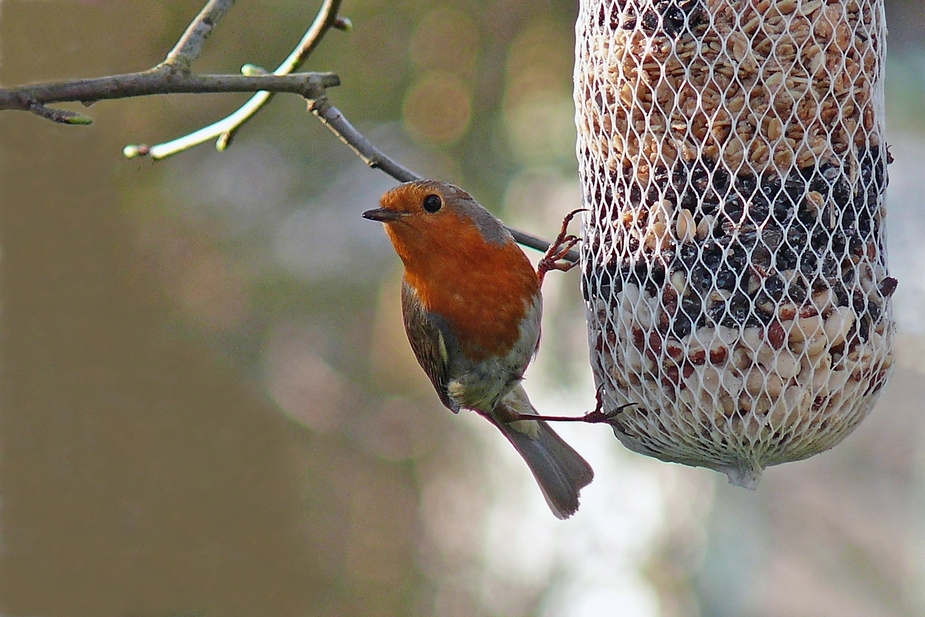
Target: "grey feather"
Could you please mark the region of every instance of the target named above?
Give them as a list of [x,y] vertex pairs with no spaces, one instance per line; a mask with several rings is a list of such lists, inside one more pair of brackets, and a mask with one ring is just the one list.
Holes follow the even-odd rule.
[[478,228],[485,240],[492,244],[503,245],[513,241],[512,235],[498,219],[482,206],[468,193],[459,187],[448,183],[444,183],[432,180],[421,180],[414,183],[425,187],[432,186],[435,192],[442,192],[447,200],[452,200],[458,212],[468,217]]
[[[579,509],[579,491],[593,480],[594,475],[592,467],[544,421],[521,420],[508,422],[500,417],[488,417],[507,438],[525,461],[541,490],[550,508],[558,519],[566,519]],[[519,410],[522,414],[527,410],[534,412],[522,386],[518,387],[500,403],[495,416],[503,416],[508,409]]]
[[405,329],[413,351],[420,365],[432,383],[442,403],[457,414],[461,406],[452,399],[448,391],[450,379],[450,367],[449,358],[456,354],[456,339],[445,320],[440,316],[425,310],[419,298],[413,288],[403,281],[402,290],[402,306]]

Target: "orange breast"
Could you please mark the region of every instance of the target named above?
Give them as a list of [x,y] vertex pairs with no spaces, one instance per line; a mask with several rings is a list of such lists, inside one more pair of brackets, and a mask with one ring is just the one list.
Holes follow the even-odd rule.
[[[395,245],[406,266],[406,279],[417,291],[426,309],[441,315],[447,320],[457,336],[462,351],[471,361],[481,361],[490,355],[505,355],[515,343],[520,335],[520,325],[539,290],[538,278],[527,257],[513,242],[500,245],[485,242],[475,226],[457,220],[453,225],[452,235],[434,249],[433,239],[420,236],[403,239]],[[427,258],[423,259],[416,249],[427,248]]]

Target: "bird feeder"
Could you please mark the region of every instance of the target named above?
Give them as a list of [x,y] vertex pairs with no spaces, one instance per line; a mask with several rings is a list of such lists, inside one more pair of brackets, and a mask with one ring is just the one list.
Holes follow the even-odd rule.
[[883,0],[580,0],[575,78],[580,176],[586,213],[583,224],[582,285],[587,307],[592,364],[604,410],[614,413],[615,435],[631,450],[660,459],[724,471],[732,483],[753,488],[767,466],[806,458],[835,446],[868,415],[891,371],[894,328],[890,298],[897,284],[887,273],[884,197],[889,157],[884,139],[883,69],[886,38]]

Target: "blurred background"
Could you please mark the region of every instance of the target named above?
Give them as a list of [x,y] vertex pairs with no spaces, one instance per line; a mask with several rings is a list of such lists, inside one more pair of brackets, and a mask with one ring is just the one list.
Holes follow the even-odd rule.
[[[874,413],[838,448],[804,462],[769,469],[755,492],[734,488],[716,473],[661,463],[625,451],[604,426],[563,426],[561,431],[598,473],[574,519],[564,523],[551,517],[525,466],[495,430],[472,414],[454,416],[442,408],[407,346],[399,315],[400,266],[380,226],[359,218],[395,182],[363,165],[293,97],[281,97],[242,130],[226,154],[206,145],[161,162],[122,158],[124,144],[168,140],[222,117],[246,100],[243,96],[178,96],[98,103],[88,110],[93,127],[62,127],[25,113],[0,113],[0,614],[7,616],[582,616],[852,617],[925,616],[925,301],[925,15],[918,0],[889,0],[888,132],[895,163],[890,167],[889,242],[899,328],[897,368]],[[344,82],[330,98],[375,143],[412,169],[461,184],[509,224],[552,238],[564,213],[579,204],[571,91],[575,4],[564,0],[347,0],[342,13],[355,23],[354,33],[331,32],[306,68],[338,72]],[[0,82],[5,85],[136,71],[159,62],[201,6],[201,0],[1,1],[0,6]],[[540,411],[577,415],[594,405],[577,272],[547,277],[544,345],[526,384]],[[275,68],[314,18],[316,3],[281,0],[273,3],[239,2],[207,45],[198,72],[234,72],[246,62]]]

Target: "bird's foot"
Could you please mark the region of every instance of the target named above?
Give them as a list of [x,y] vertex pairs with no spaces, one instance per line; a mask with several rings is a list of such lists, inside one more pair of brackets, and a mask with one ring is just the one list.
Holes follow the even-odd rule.
[[508,410],[510,417],[505,421],[537,420],[541,420],[549,422],[579,422],[595,424],[600,423],[608,424],[619,429],[618,418],[625,409],[635,406],[637,403],[629,403],[619,406],[615,409],[610,411],[604,411],[603,406],[602,387],[596,392],[596,405],[594,410],[586,413],[581,416],[553,416],[526,414],[520,413],[510,409]]
[[541,285],[547,272],[554,270],[566,272],[579,264],[576,256],[568,255],[580,241],[578,237],[568,233],[568,226],[577,213],[588,210],[582,207],[567,214],[563,221],[560,232],[538,264],[537,273]]
[[605,423],[618,428],[617,417],[626,409],[635,405],[635,403],[629,403],[621,405],[610,411],[604,411],[603,394],[603,390],[604,384],[601,384],[597,389],[595,397],[596,405],[594,410],[581,417],[582,421],[588,423]]

